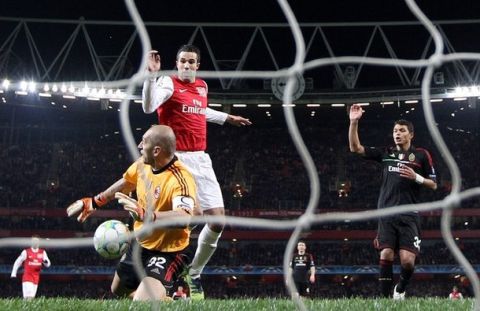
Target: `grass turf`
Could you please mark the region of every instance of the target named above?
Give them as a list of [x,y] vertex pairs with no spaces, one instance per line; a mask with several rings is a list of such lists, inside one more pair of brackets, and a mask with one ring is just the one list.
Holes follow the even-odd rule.
[[[442,298],[410,298],[403,301],[393,301],[389,299],[355,299],[326,299],[304,300],[305,304],[309,310],[359,310],[363,311],[372,310],[393,310],[397,311],[404,310],[415,310],[428,311],[451,310],[460,311],[473,309],[473,300],[469,299],[454,301]],[[28,302],[18,298],[10,299],[0,299],[0,310],[14,311],[19,310],[47,310],[51,311],[70,310],[90,310],[94,311],[103,310],[152,310],[152,304],[140,302],[133,302],[129,300],[103,300],[58,298],[46,298],[40,297]],[[233,310],[237,311],[250,310],[294,310],[295,306],[292,301],[281,299],[234,299],[230,300],[180,301],[159,304],[158,310],[189,310],[194,311]]]

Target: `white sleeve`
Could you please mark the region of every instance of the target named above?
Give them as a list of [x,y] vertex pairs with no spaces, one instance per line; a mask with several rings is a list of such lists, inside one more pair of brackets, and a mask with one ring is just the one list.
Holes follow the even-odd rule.
[[165,102],[173,95],[173,80],[168,76],[162,76],[157,79],[153,78],[148,79],[144,82],[142,92],[142,108],[145,113],[152,113]]
[[12,269],[11,276],[11,277],[15,277],[17,276],[17,272],[20,267],[25,260],[26,260],[27,256],[26,252],[27,251],[23,250],[20,255],[15,261]]
[[44,252],[44,258],[43,262],[44,266],[48,268],[49,267],[51,266],[51,262],[45,250]]
[[207,122],[210,122],[222,125],[224,124],[228,116],[228,114],[223,112],[212,109],[207,107],[206,110],[206,118]]

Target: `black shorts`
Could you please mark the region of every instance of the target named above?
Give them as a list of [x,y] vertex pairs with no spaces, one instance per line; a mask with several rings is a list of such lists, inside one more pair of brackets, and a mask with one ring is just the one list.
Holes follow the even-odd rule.
[[418,255],[420,251],[420,220],[418,216],[412,215],[399,215],[391,217],[379,219],[378,226],[378,232],[377,237],[379,250],[390,248],[397,250],[401,249],[409,251]]
[[[141,255],[141,260],[147,276],[157,279],[162,283],[168,292],[177,280],[179,276],[191,261],[191,248],[189,247],[181,251],[175,252],[162,252],[150,250],[140,247]],[[134,290],[138,287],[141,281],[137,275],[134,267],[132,254],[135,245],[132,243],[127,252],[118,263],[116,271],[120,279],[120,283],[127,289]]]
[[301,281],[294,281],[296,287],[300,296],[309,296],[310,292],[309,283],[304,281],[300,282]]

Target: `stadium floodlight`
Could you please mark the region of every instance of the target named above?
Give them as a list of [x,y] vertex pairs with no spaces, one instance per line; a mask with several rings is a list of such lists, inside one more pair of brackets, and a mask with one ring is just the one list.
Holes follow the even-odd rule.
[[114,91],[112,90],[114,89],[108,89],[107,92],[108,95],[111,96],[112,96]]
[[297,105],[293,104],[282,104],[282,107],[294,107]]
[[104,87],[102,85],[102,87],[98,92],[98,93],[100,96],[105,95],[106,91]]
[[63,98],[68,99],[76,99],[76,96],[72,95],[63,95]]
[[435,99],[431,99],[430,102],[443,102],[443,99],[439,98]]
[[414,104],[418,103],[418,100],[407,100],[406,99],[405,104]]
[[456,97],[458,98],[454,98],[453,101],[464,101],[468,99],[465,97]]
[[[141,104],[144,102],[140,99],[136,99],[135,98],[134,103],[138,103]],[[212,104],[209,104],[209,106],[212,106]],[[222,105],[220,104],[219,104],[220,106]]]
[[307,104],[307,107],[320,107],[320,104]]
[[248,105],[244,104],[233,104],[233,107],[245,107]]
[[51,97],[53,96],[49,93],[45,92],[40,92],[38,95],[41,97]]
[[87,97],[87,100],[92,101],[100,101],[100,98],[96,97]]
[[[110,100],[109,98],[110,102],[122,102],[122,99],[115,98],[111,98]],[[110,110],[111,108],[110,107],[112,106],[109,106]]]
[[4,90],[8,90],[10,83],[11,82],[7,79],[4,79],[2,83],[2,87]]
[[22,80],[20,83],[20,90],[24,92],[27,90],[28,85],[26,81]]
[[71,93],[74,93],[75,91],[75,87],[71,84],[69,88],[68,87],[68,91]]
[[345,104],[331,104],[331,107],[345,107]]
[[53,84],[52,89],[53,92],[57,92],[58,90],[58,86],[55,84]]
[[369,102],[365,102],[363,103],[359,103],[356,105],[363,106],[368,106],[371,104]]
[[65,84],[62,84],[61,88],[61,92],[64,93],[68,92],[67,91],[67,88]]
[[213,107],[222,107],[222,104],[216,103],[209,103],[208,106]]
[[49,92],[50,88],[48,83],[45,83],[43,88],[44,92]]
[[271,104],[258,104],[257,107],[265,107],[263,108],[271,107]]
[[382,105],[392,105],[395,103],[392,101],[387,101],[385,102],[381,102]]
[[30,83],[29,81],[28,88],[29,92],[33,93],[34,92],[36,91],[36,83],[32,81]]

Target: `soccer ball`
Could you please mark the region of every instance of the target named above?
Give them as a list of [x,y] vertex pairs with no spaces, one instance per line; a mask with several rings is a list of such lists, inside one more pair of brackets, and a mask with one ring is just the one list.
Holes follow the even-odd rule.
[[126,225],[121,222],[117,220],[108,220],[99,225],[95,232],[93,240],[95,249],[101,256],[107,259],[116,259],[121,257],[127,250],[129,246],[129,231]]

